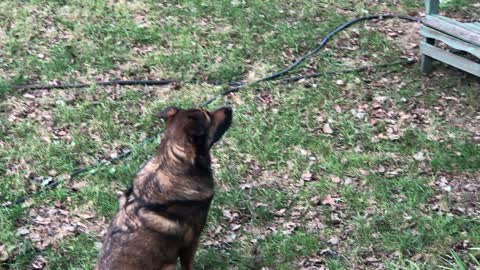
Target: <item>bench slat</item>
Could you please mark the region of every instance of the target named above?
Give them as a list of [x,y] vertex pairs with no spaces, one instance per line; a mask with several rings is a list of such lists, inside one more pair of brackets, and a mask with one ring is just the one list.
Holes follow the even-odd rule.
[[432,15],[435,17],[448,23],[450,23],[458,26],[464,28],[466,28],[474,32],[476,32],[480,34],[480,28],[475,25],[476,24],[466,23],[462,23],[450,18],[438,15]]
[[474,45],[455,38],[451,36],[433,29],[426,26],[422,25],[420,29],[420,31],[421,35],[428,38],[432,38],[443,42],[449,46],[455,49],[467,52],[479,58],[480,58],[480,47]]
[[470,26],[468,27],[473,27],[473,28],[478,30],[479,32],[480,30],[480,23],[478,22],[474,22],[476,23],[466,23],[466,25]]
[[480,77],[480,64],[474,62],[451,53],[431,45],[425,42],[421,42],[420,47],[421,53],[443,62]]
[[460,39],[478,46],[480,46],[480,30],[478,32],[464,26],[457,22],[455,23],[443,19],[446,17],[438,18],[442,16],[433,15],[429,15],[423,20],[423,24],[442,32]]

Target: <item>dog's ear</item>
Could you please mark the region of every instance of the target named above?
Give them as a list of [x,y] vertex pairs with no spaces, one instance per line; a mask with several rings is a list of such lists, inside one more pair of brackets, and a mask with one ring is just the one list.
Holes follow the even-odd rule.
[[211,146],[218,141],[229,128],[232,122],[232,116],[233,112],[231,108],[229,107],[225,107],[215,110],[212,114],[214,120],[213,133],[214,134],[210,134],[210,138],[209,142],[210,146]]
[[156,115],[158,118],[162,119],[166,122],[167,122],[175,116],[180,110],[179,108],[175,107],[168,107],[166,108]]

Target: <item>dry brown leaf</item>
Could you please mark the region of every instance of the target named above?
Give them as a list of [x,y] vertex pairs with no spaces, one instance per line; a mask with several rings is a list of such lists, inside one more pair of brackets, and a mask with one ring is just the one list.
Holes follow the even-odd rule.
[[232,224],[231,226],[231,230],[234,231],[235,231],[241,228],[242,225],[240,224]]
[[340,241],[339,238],[334,236],[334,237],[331,238],[326,242],[332,245],[337,245],[339,242]]
[[328,195],[322,199],[321,204],[333,206],[336,206],[337,204],[337,199],[332,197],[330,196],[332,195]]
[[365,259],[366,261],[371,263],[380,261],[380,259],[378,259],[372,256],[371,256],[369,257],[368,257]]
[[59,177],[62,179],[66,181],[70,180],[71,179],[71,175],[69,174],[63,174]]
[[43,256],[39,255],[40,256],[36,256],[31,264],[33,269],[42,269],[46,267],[48,262]]
[[341,113],[342,112],[342,108],[338,105],[335,105],[334,108],[337,113]]
[[0,245],[0,262],[2,262],[8,260],[9,256],[8,251],[7,253],[6,246],[4,245]]
[[311,181],[312,179],[312,173],[308,172],[304,172],[301,177],[302,180],[307,181]]
[[337,176],[331,176],[331,178],[332,182],[336,183],[340,183],[341,182],[341,178]]
[[323,132],[326,134],[332,134],[333,132],[332,128],[331,128],[329,123],[325,123],[323,127]]
[[72,189],[75,191],[78,191],[82,189],[89,184],[88,183],[87,181],[78,181],[80,182],[76,182],[72,185]]
[[48,175],[53,177],[57,175],[57,171],[53,169],[49,171],[48,170]]
[[418,152],[414,155],[413,156],[414,159],[418,161],[423,161],[427,158],[425,157],[425,153],[424,151],[420,151]]
[[17,229],[17,235],[18,235],[22,236],[27,234],[29,233],[29,229],[28,229],[25,227],[21,227]]

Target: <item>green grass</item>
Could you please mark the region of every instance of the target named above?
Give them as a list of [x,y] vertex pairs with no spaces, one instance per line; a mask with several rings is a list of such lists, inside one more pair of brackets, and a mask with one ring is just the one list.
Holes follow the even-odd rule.
[[[416,66],[391,67],[371,72],[319,78],[293,84],[264,83],[248,87],[230,97],[217,100],[209,108],[220,106],[229,101],[234,108],[234,124],[212,154],[220,164],[215,170],[217,191],[202,242],[211,241],[213,245],[201,245],[196,257],[196,269],[298,269],[300,263],[320,259],[317,263],[332,269],[374,268],[380,265],[387,269],[470,269],[478,266],[478,250],[471,248],[480,247],[480,222],[476,216],[458,213],[458,207],[480,209],[478,203],[464,199],[465,191],[454,186],[450,193],[443,190],[436,181],[444,175],[451,186],[461,179],[460,187],[474,182],[480,168],[480,147],[468,123],[478,124],[478,81],[439,63],[433,76],[423,77]],[[9,86],[16,83],[81,82],[109,79],[175,78],[185,81],[195,80],[212,81],[252,80],[280,69],[313,47],[328,31],[354,17],[385,12],[416,14],[424,11],[421,1],[374,4],[369,1],[213,1],[98,1],[9,0],[0,2],[0,145],[1,203],[7,203],[25,195],[30,196],[25,204],[11,207],[0,206],[0,255],[7,251],[9,257],[0,263],[1,269],[28,269],[39,255],[46,259],[48,269],[92,269],[98,253],[99,230],[68,235],[41,251],[31,239],[17,232],[22,227],[32,228],[35,209],[60,205],[74,217],[82,207],[91,205],[96,212],[93,220],[110,219],[118,209],[116,192],[126,189],[138,168],[155,152],[158,141],[145,142],[146,138],[155,137],[164,127],[153,115],[166,106],[193,107],[224,88],[210,84],[182,83],[179,88],[135,86],[20,92]],[[406,48],[395,38],[390,38],[379,30],[387,28],[408,30],[410,24],[387,26],[382,23],[361,23],[335,37],[327,47],[298,68],[298,72],[339,70],[360,65],[398,61]],[[74,178],[63,181],[56,189],[36,192],[54,169],[53,179],[58,179],[78,168],[111,158],[123,150],[131,148],[132,154],[126,159],[92,169]],[[474,1],[455,0],[442,3],[442,10],[453,16],[475,19]],[[384,112],[374,126],[370,121],[375,113],[378,102]],[[336,205],[321,204],[327,195],[337,198]],[[305,172],[313,173],[313,181],[300,180]],[[327,121],[333,130],[331,135],[322,131]],[[236,214],[232,221],[225,213]],[[234,223],[242,226],[232,232]],[[425,159],[415,157],[423,151]],[[388,139],[392,132],[399,138]],[[469,246],[460,248],[466,240]],[[258,166],[260,173],[252,174]]]

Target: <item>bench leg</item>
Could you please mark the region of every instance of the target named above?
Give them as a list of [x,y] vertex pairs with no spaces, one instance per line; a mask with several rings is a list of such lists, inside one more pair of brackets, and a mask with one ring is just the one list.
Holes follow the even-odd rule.
[[[421,59],[421,71],[423,74],[427,74],[431,72],[432,70],[432,64],[433,58],[430,57],[426,55],[422,54]],[[427,44],[434,45],[435,43],[435,39],[430,38],[426,38],[425,40]]]

